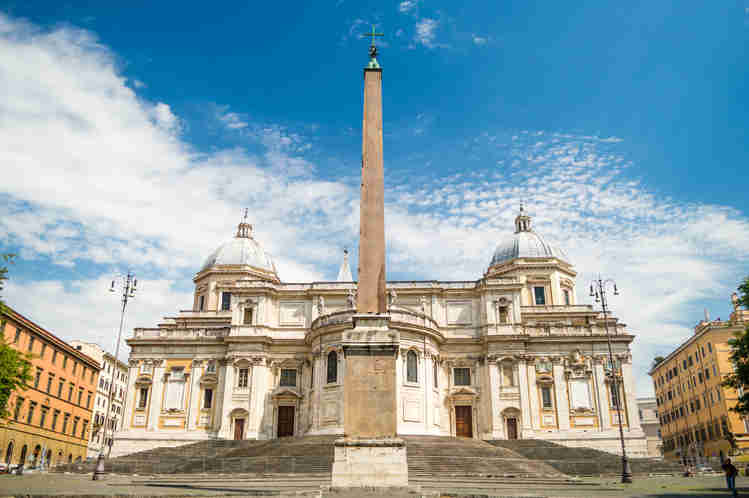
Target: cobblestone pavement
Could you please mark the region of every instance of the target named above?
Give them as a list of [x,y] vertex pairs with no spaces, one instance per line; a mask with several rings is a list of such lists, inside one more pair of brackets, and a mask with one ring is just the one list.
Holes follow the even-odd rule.
[[[22,476],[0,475],[0,497],[13,496],[30,496],[34,497],[68,495],[89,496],[118,496],[130,498],[156,496],[186,497],[191,496],[284,496],[346,498],[415,498],[421,496],[435,497],[484,496],[533,497],[581,497],[662,497],[666,498],[689,497],[717,498],[730,496],[725,487],[725,479],[720,475],[691,478],[671,477],[636,479],[633,484],[624,485],[613,479],[587,479],[583,482],[599,485],[595,487],[565,487],[536,489],[532,487],[504,486],[493,489],[480,488],[442,489],[418,489],[395,491],[349,490],[320,490],[319,486],[296,490],[290,489],[282,490],[270,483],[266,486],[251,485],[250,487],[239,485],[229,475],[225,484],[203,483],[198,479],[194,482],[185,482],[178,485],[156,486],[143,485],[143,477],[109,475],[102,481],[92,481],[90,475],[65,474],[31,474]],[[741,496],[749,497],[749,477],[738,477],[737,482]]]

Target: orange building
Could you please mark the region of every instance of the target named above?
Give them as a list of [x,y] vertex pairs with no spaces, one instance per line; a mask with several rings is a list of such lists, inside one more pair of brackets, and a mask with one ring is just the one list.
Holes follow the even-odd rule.
[[12,393],[9,402],[10,418],[0,421],[0,448],[2,461],[12,465],[24,464],[25,468],[55,465],[85,459],[100,366],[96,361],[78,351],[54,335],[10,308],[6,307],[1,313],[0,327],[7,343],[20,351],[33,354],[31,380],[26,390]]
[[658,415],[663,443],[664,457],[671,458],[717,457],[729,455],[731,448],[726,436],[730,433],[734,434],[739,452],[749,451],[749,419],[743,418],[731,410],[737,403],[737,391],[720,385],[726,375],[734,371],[730,360],[731,348],[728,342],[736,332],[744,331],[749,323],[749,311],[742,310],[737,307],[727,321],[705,319],[695,326],[695,333],[653,368],[649,373],[654,382]]

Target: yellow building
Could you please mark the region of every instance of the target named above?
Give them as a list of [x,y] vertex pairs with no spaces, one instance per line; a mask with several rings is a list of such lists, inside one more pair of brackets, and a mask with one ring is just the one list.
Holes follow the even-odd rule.
[[86,458],[88,437],[91,426],[92,413],[99,374],[99,364],[57,337],[10,308],[6,307],[0,316],[0,327],[7,344],[23,352],[32,354],[31,382],[26,390],[12,393],[9,401],[10,415],[9,420],[0,420],[0,448],[2,461],[12,465],[22,464],[26,467],[47,467],[61,463],[79,461]]
[[749,450],[749,421],[729,410],[736,404],[737,396],[736,390],[720,386],[725,376],[733,371],[730,358],[731,349],[728,342],[736,332],[744,330],[749,324],[749,311],[735,308],[728,321],[704,319],[695,328],[695,333],[649,372],[654,382],[658,414],[663,442],[663,450],[665,458],[714,457],[729,455],[730,445],[726,437],[729,432],[735,434],[739,450]]

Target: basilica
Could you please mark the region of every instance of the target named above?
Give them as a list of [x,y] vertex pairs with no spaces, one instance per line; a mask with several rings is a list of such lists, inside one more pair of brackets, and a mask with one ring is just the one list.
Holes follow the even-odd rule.
[[[388,337],[394,348],[395,423],[398,435],[436,435],[483,439],[545,439],[569,446],[585,446],[620,453],[619,426],[621,422],[629,456],[646,456],[646,445],[637,410],[630,346],[634,337],[618,319],[577,302],[579,293],[574,266],[563,250],[546,242],[534,229],[530,215],[522,208],[487,262],[485,273],[472,281],[386,281]],[[129,382],[123,429],[116,434],[112,456],[163,446],[174,446],[210,439],[265,439],[307,435],[343,435],[347,412],[345,399],[347,350],[343,343],[355,330],[357,290],[345,252],[336,281],[289,283],[281,281],[272,258],[253,235],[252,225],[242,220],[235,235],[212,252],[194,277],[194,297],[191,309],[177,312],[152,328],[135,328],[130,340]],[[607,332],[611,338],[615,360],[613,366],[608,359]],[[612,372],[622,379],[613,390]]]

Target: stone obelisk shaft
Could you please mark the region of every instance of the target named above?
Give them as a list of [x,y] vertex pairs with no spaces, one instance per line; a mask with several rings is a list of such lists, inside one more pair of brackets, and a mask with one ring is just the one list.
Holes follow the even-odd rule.
[[385,241],[384,218],[384,177],[383,154],[382,101],[382,70],[378,68],[366,68],[364,72],[364,98],[361,195],[357,312],[362,313],[385,313],[387,308],[386,294]]

